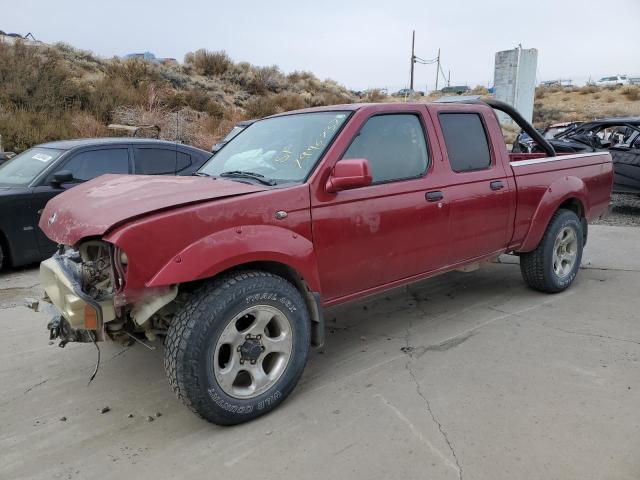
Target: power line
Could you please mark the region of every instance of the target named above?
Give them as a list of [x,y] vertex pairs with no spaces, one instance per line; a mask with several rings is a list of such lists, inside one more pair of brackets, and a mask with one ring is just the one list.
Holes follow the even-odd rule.
[[449,71],[449,75],[445,74],[441,61],[441,56],[440,49],[438,49],[438,53],[436,57],[431,59],[425,59],[415,55],[415,29],[412,33],[411,62],[410,77],[410,91],[413,92],[414,82],[414,64],[428,65],[437,64],[436,69],[436,73],[435,90],[438,91],[438,83],[441,73],[443,78],[448,85],[450,84],[450,69]]

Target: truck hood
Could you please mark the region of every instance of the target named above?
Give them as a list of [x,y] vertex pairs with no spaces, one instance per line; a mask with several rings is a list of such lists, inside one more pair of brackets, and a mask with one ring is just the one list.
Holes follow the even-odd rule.
[[190,204],[262,191],[268,187],[209,177],[184,177],[128,175],[104,175],[70,189],[50,200],[47,204],[40,218],[39,226],[50,239],[60,244],[73,245],[83,238],[102,235],[114,227],[128,220],[158,211]]

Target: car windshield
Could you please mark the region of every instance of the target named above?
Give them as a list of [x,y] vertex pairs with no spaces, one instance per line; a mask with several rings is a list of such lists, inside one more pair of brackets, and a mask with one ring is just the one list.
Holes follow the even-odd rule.
[[27,185],[57,159],[64,151],[50,148],[35,147],[24,152],[12,158],[12,159],[0,166],[0,184],[11,185]]
[[202,167],[198,174],[205,175],[231,177],[236,176],[246,182],[249,174],[278,182],[295,182],[305,180],[326,148],[348,116],[348,112],[340,111],[294,114],[269,118],[255,122],[240,135],[234,138]]

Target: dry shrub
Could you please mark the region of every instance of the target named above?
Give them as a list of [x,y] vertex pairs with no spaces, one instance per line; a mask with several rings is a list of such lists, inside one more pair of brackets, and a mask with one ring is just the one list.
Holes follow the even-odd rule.
[[[225,135],[238,120],[313,106],[349,103],[355,99],[345,88],[331,80],[321,80],[309,72],[294,72],[285,76],[277,66],[258,67],[247,63],[233,63],[225,52],[196,51],[185,56],[185,65],[161,65],[139,59],[99,59],[89,52],[78,50],[68,45],[28,45],[19,41],[14,45],[0,43],[0,131],[5,148],[19,151],[45,141],[79,136],[87,137],[114,133],[105,130],[108,123],[121,123],[130,125],[155,124],[161,126],[163,138],[210,147],[210,140]],[[374,91],[371,102],[385,98]]]
[[72,112],[64,112],[61,116],[45,112],[35,112],[22,109],[0,111],[0,130],[5,149],[9,151],[21,152],[37,144],[60,139],[75,137],[76,133],[72,125]]
[[539,102],[535,102],[534,104],[533,121],[536,126],[545,126],[551,123],[562,121],[564,113],[558,109],[554,108],[545,107]]
[[537,87],[535,90],[535,100],[545,98],[546,94],[546,89],[543,87]]
[[225,112],[222,118],[215,118],[211,116],[204,117],[198,120],[194,126],[193,131],[193,145],[206,150],[210,150],[212,146],[229,132],[237,122],[247,119],[242,111],[236,108],[228,108]]
[[112,80],[119,80],[124,84],[136,89],[150,82],[160,80],[160,76],[157,70],[152,63],[139,59],[129,59],[123,60],[115,58],[108,62],[105,71],[105,75]]
[[379,89],[374,89],[366,92],[364,99],[365,102],[381,102],[385,100],[386,99],[386,95],[382,93]]
[[597,92],[600,90],[597,86],[593,85],[586,85],[586,86],[579,88],[578,91],[581,95],[593,94]]
[[62,62],[59,54],[52,50],[48,50],[43,53],[39,53],[33,48],[19,41],[14,45],[7,45],[0,42],[0,105],[12,106],[13,108],[44,112],[48,114],[59,114],[64,110],[80,104],[86,101],[87,89],[80,89]]
[[609,94],[604,99],[606,103],[614,103],[616,100],[614,96]]
[[624,95],[628,100],[632,101],[636,101],[640,100],[640,86],[635,86],[629,85],[624,87],[621,91],[622,95]]
[[73,113],[71,123],[75,131],[74,136],[80,138],[89,138],[109,136],[110,132],[103,123],[99,121],[87,112],[79,111]]
[[273,97],[255,96],[245,103],[245,110],[248,117],[253,118],[262,118],[279,112],[279,106]]
[[477,85],[466,94],[471,95],[480,95],[484,96],[485,95],[489,95],[489,92],[487,88],[481,85]]
[[200,75],[211,77],[212,76],[222,76],[231,67],[233,63],[228,55],[225,51],[209,51],[205,49],[200,49],[195,52],[190,52],[185,55],[184,62],[191,67]]
[[302,109],[308,106],[304,96],[299,94],[291,93],[281,93],[274,96],[273,99],[280,111],[288,111]]
[[256,67],[244,62],[237,65],[235,70],[231,78],[248,92],[253,95],[264,95],[273,92],[279,92],[285,89],[287,85],[285,77],[277,66]]

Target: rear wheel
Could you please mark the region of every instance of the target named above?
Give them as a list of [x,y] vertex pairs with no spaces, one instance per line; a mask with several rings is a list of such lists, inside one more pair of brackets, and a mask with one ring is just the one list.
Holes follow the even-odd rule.
[[525,281],[531,288],[548,293],[556,293],[564,290],[569,287],[576,277],[581,261],[584,243],[584,237],[582,223],[576,214],[572,211],[564,209],[559,209],[552,218],[538,247],[532,252],[520,254],[520,264],[521,272]]
[[268,412],[282,402],[294,388],[305,366],[310,344],[310,321],[304,300],[296,288],[282,277],[261,271],[239,271],[215,281],[198,290],[173,321],[165,341],[165,368],[170,382],[177,396],[193,411],[207,420],[220,425],[230,425],[244,422]]

